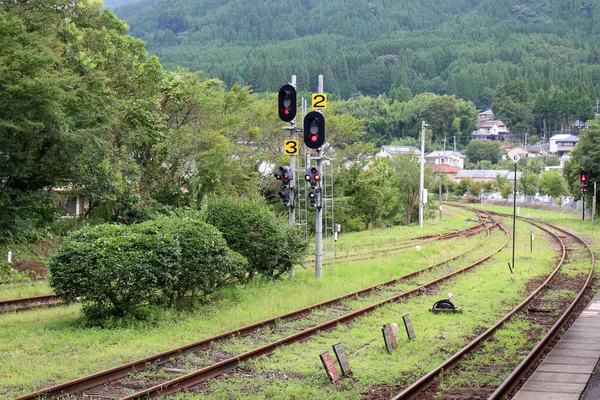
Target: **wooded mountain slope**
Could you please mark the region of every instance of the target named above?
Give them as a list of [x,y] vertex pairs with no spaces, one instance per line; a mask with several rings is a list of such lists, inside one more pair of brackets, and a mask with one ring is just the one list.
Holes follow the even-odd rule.
[[317,74],[324,74],[327,92],[349,97],[359,92],[370,95],[388,92],[391,87],[410,87],[414,94],[430,91],[440,94],[453,94],[481,105],[489,105],[490,92],[499,85],[521,75],[529,79],[532,92],[552,85],[563,86],[582,85],[590,87],[594,96],[600,95],[600,47],[599,2],[595,0],[580,2],[561,0],[406,0],[398,3],[386,0],[273,1],[259,0],[144,0],[115,9],[116,14],[131,26],[131,34],[146,41],[150,52],[157,54],[167,68],[183,67],[203,71],[212,77],[218,77],[230,85],[236,82],[251,85],[256,91],[274,91],[293,74],[297,75],[300,89],[314,90]]

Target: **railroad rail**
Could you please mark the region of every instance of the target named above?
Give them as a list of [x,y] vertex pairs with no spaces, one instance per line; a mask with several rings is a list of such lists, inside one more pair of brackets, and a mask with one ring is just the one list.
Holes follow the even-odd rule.
[[[561,247],[561,257],[553,271],[542,284],[537,287],[528,297],[515,307],[495,324],[435,368],[398,394],[391,400],[401,400],[416,399],[423,395],[428,388],[433,385],[438,376],[457,366],[461,359],[468,354],[473,352],[486,340],[490,339],[494,333],[500,329],[504,324],[515,316],[526,311],[525,308],[543,289],[547,287],[563,266],[567,256],[567,247],[561,237],[550,230],[552,229],[570,237],[584,245],[590,254],[591,260],[591,266],[587,278],[575,298],[564,312],[552,326],[544,337],[521,363],[489,398],[494,399],[500,399],[516,387],[520,381],[528,372],[538,359],[552,339],[556,337],[560,332],[572,310],[581,299],[584,293],[589,286],[594,273],[595,261],[593,253],[585,241],[569,232],[556,226],[544,223],[548,227],[544,227],[530,219],[526,219],[532,224],[550,235]],[[510,215],[490,212],[495,215],[510,217]]]
[[[404,249],[431,242],[452,239],[459,237],[469,237],[486,230],[485,224],[480,214],[476,213],[478,219],[476,224],[460,230],[427,235],[416,237],[396,244],[390,247],[380,248],[362,252],[356,252],[343,255],[336,255],[335,260],[338,261],[358,261],[375,258],[377,255],[384,254],[394,254]],[[314,262],[314,258],[308,258],[305,262]]]
[[[542,355],[544,351],[554,339],[558,337],[567,322],[569,317],[577,305],[582,299],[586,290],[589,287],[593,277],[595,266],[595,257],[593,252],[589,245],[582,239],[578,236],[574,235],[563,229],[558,227],[552,227],[556,230],[564,234],[572,237],[583,245],[589,253],[591,258],[591,266],[590,271],[583,287],[579,292],[576,297],[556,323],[552,327],[540,342],[536,345],[519,365],[513,371],[489,398],[491,400],[500,399],[515,389],[532,368]],[[536,223],[530,222],[534,225],[540,227]]]
[[[456,259],[480,247],[481,243],[458,255],[430,266],[395,279],[317,304],[221,334],[187,345],[103,371],[89,376],[41,390],[18,398],[17,400],[44,398],[51,399],[70,394],[77,397],[107,396],[103,393],[122,393],[122,399],[150,398],[180,391],[235,368],[246,360],[270,353],[279,346],[305,340],[317,332],[335,329],[338,324],[347,323],[368,313],[383,305],[417,294],[442,282],[452,278],[481,264],[503,249],[509,241],[508,230],[491,217],[491,223],[484,222],[488,240],[492,228],[499,226],[506,234],[506,241],[498,248],[471,264],[412,289],[400,292],[355,311],[347,312],[341,304],[342,300],[379,292],[381,288],[394,286],[410,278]],[[334,314],[346,313],[292,334],[246,352],[232,356],[218,362],[210,361],[210,365],[188,374],[171,379],[133,394],[128,394],[130,389],[114,381],[126,378],[131,374],[145,370],[152,364],[159,368],[180,356],[194,352],[200,353],[216,343],[234,337],[250,335],[262,328],[280,324],[284,321],[296,322],[311,310],[327,308]],[[85,391],[94,387],[95,393]],[[172,373],[175,368],[169,368]]]
[[53,293],[49,294],[28,297],[15,299],[4,300],[0,300],[0,313],[11,311],[20,311],[43,307],[53,306],[57,305],[64,304],[64,301],[59,298]]

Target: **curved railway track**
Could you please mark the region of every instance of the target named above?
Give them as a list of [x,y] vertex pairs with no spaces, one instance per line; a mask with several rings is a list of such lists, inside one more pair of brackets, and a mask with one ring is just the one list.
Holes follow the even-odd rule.
[[[470,237],[478,234],[486,229],[485,224],[480,216],[476,213],[478,216],[477,224],[468,227],[460,230],[453,231],[416,237],[392,247],[376,249],[376,250],[345,255],[335,257],[339,261],[348,261],[352,262],[375,258],[383,254],[391,255],[396,254],[407,248],[428,243],[433,241],[446,240],[462,237]],[[0,300],[0,313],[12,311],[21,311],[64,304],[54,293],[6,300]]]
[[[41,398],[52,399],[69,394],[76,398],[91,398],[96,397],[130,399],[152,398],[184,390],[235,368],[247,360],[270,353],[277,347],[308,339],[317,332],[335,329],[338,324],[348,323],[386,304],[420,293],[481,264],[507,246],[509,234],[505,228],[491,217],[491,222],[482,221],[486,231],[486,241],[490,236],[491,229],[498,226],[505,232],[506,240],[501,246],[475,262],[422,285],[406,290],[393,288],[400,283],[407,284],[407,280],[436,267],[448,263],[481,246],[480,242],[474,248],[436,264],[392,280],[317,304],[212,337],[82,378],[16,398],[20,400]],[[236,355],[218,353],[218,345],[229,339],[242,337],[251,335],[267,343]],[[342,300],[357,298],[357,296],[373,296],[373,300],[369,297],[369,305],[351,312]],[[188,364],[190,355],[199,358],[192,363],[199,365],[198,369],[185,375],[176,360],[183,356]],[[306,314],[315,309],[326,310],[325,321],[310,321]],[[149,379],[133,374],[144,371],[144,377],[151,368],[160,370],[160,374],[155,374]],[[261,336],[264,328],[280,334],[268,339]],[[157,384],[157,375],[168,377]],[[393,294],[385,294],[385,290],[391,290]]]
[[[374,258],[382,254],[395,254],[405,249],[435,241],[447,240],[462,237],[469,237],[486,230],[486,227],[480,215],[475,211],[478,219],[476,224],[463,229],[435,234],[426,235],[413,238],[397,243],[391,244],[390,247],[381,247],[374,250],[355,252],[342,255],[336,255],[335,261],[359,261]],[[314,258],[309,258],[305,262],[314,262]]]
[[[579,291],[575,297],[562,313],[546,317],[543,325],[547,326],[547,332],[539,342],[496,390],[492,389],[487,395],[491,399],[501,399],[517,387],[522,379],[529,371],[544,352],[550,342],[558,336],[576,305],[580,302],[593,277],[595,264],[594,254],[586,242],[577,236],[559,227],[544,223],[545,226],[528,218],[522,218],[550,235],[561,246],[561,256],[554,270],[528,297],[515,307],[495,324],[431,371],[395,396],[392,400],[423,399],[430,399],[432,395],[436,396],[439,391],[435,389],[431,390],[431,387],[442,373],[446,374],[458,365],[467,355],[472,354],[480,347],[482,343],[489,339],[506,323],[517,315],[527,317],[527,307],[543,296],[542,291],[546,289],[560,271],[567,257],[568,247],[564,239],[581,244],[590,255],[590,268],[586,279],[579,279],[580,287]],[[507,217],[511,215],[489,212],[492,214]],[[452,394],[458,398],[461,394]],[[554,319],[549,323],[547,319]],[[551,232],[553,230],[560,233]]]

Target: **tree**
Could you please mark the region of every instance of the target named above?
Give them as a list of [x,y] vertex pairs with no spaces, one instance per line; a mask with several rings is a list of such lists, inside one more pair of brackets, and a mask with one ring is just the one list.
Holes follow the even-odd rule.
[[570,159],[565,166],[563,171],[563,175],[569,185],[571,193],[575,195],[580,194],[579,183],[579,175],[581,170],[584,169],[588,172],[588,182],[597,182],[600,178],[600,142],[596,139],[600,134],[600,124],[596,121],[590,122],[590,128],[583,130],[579,135],[580,140],[570,154]]
[[556,197],[563,195],[567,192],[567,187],[566,182],[559,172],[553,171],[549,171],[542,173],[539,183],[540,187],[540,193],[544,194],[549,196]]
[[522,192],[526,195],[536,195],[539,184],[538,174],[530,171],[523,171],[522,175],[517,184],[518,190]]
[[469,143],[465,149],[465,152],[471,163],[477,163],[484,160],[488,161],[494,164],[498,163],[501,157],[501,153],[502,149],[500,145],[497,141],[484,141],[474,140]]
[[[403,205],[406,222],[407,227],[410,225],[412,218],[419,200],[420,180],[420,166],[412,154],[396,154],[389,162],[389,172],[392,185],[397,191],[400,200]],[[425,187],[428,187],[430,179],[430,172],[426,168],[426,174]]]

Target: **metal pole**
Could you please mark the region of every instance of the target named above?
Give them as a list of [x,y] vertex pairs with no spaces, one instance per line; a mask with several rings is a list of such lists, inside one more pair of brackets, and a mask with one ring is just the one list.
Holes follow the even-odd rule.
[[[290,158],[290,168],[294,174],[294,178],[290,182],[290,204],[289,208],[288,219],[289,225],[295,225],[295,210],[297,202],[296,179],[298,179],[298,175],[296,169],[296,156],[292,155]],[[291,122],[291,127],[292,127],[290,136],[291,140],[297,140],[298,135],[296,129],[296,117]],[[296,75],[291,75],[291,85],[296,89]],[[295,270],[293,266],[292,266],[289,272],[290,277],[295,277]]]
[[420,171],[420,179],[419,202],[419,227],[422,228],[423,226],[424,198],[423,199],[424,182],[424,163],[425,141],[425,135],[427,124],[422,120],[421,133],[421,148]]
[[582,187],[582,221],[586,220],[585,219],[585,193]]
[[596,182],[594,182],[594,192],[593,196],[592,215],[592,224],[593,226],[595,221],[596,207],[596,191],[597,189]]
[[[296,156],[292,155],[290,158],[290,167],[294,174],[294,179],[290,181],[290,197],[291,199],[289,209],[289,224],[294,226],[295,222],[295,217],[296,195],[296,180],[298,176],[296,172]],[[293,140],[297,140],[296,123],[296,117],[291,122],[291,133],[290,138]],[[296,89],[296,75],[291,75],[291,85]],[[289,272],[293,277],[293,270]]]
[[440,174],[439,180],[440,178],[439,187],[439,202],[440,204],[439,209],[440,215],[439,213],[440,219],[441,221],[442,219],[442,203],[443,199],[442,190],[442,183],[441,181],[442,177]]
[[512,260],[512,270],[514,270],[515,264],[515,253],[516,231],[516,203],[517,181],[517,162],[515,162],[514,179],[513,203],[513,227]]
[[[317,184],[318,194],[315,216],[316,214],[315,231],[316,240],[315,247],[315,272],[317,280],[322,278],[322,197],[323,199],[322,192],[321,181]],[[323,176],[322,167],[322,150],[320,147],[317,151],[317,169]],[[323,94],[323,75],[318,75],[318,93]]]

